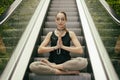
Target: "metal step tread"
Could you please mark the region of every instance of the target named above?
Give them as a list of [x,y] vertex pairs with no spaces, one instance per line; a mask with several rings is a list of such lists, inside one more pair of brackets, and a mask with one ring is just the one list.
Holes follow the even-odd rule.
[[[82,35],[82,30],[79,28],[69,28],[69,30],[73,31],[77,34],[76,35],[80,36],[78,35]],[[43,35],[45,35],[49,32],[53,32],[54,30],[54,28],[44,28],[43,33]]]
[[32,73],[30,74],[29,75],[30,79],[28,80],[91,80],[91,74],[89,73],[81,73],[77,75],[37,75],[33,73]]
[[60,10],[64,11],[62,10],[67,11],[72,11],[70,12],[75,11],[77,11],[77,8],[50,8],[49,11],[60,11]]
[[[79,20],[78,16],[67,16],[67,21],[69,22],[73,21],[71,22],[75,21],[75,22],[79,21]],[[47,21],[55,21],[55,16],[47,16]]]
[[[81,27],[81,23],[79,22],[67,22],[66,24],[67,28],[71,27],[72,28],[76,28],[76,27],[80,28]],[[45,22],[45,27],[50,28],[54,27],[55,28],[56,27],[56,23],[54,22]]]
[[[78,16],[78,12],[68,12],[66,11],[67,16]],[[55,16],[57,12],[55,11],[50,11],[49,13],[48,11],[48,16]]]

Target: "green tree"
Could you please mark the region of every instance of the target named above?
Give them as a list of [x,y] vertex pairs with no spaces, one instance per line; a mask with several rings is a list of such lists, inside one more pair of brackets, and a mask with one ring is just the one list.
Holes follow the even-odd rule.
[[0,3],[0,15],[4,13],[4,10],[5,12],[7,8],[12,4],[14,0],[1,0]]
[[116,14],[120,17],[120,0],[106,0],[111,7],[112,7]]

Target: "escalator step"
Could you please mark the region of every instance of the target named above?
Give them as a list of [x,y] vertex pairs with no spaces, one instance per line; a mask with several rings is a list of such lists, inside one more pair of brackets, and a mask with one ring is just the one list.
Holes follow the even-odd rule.
[[53,4],[49,6],[53,8],[54,7],[67,8],[76,8],[76,5],[64,5],[60,6],[62,5]]
[[[68,12],[66,11],[67,16],[78,16],[78,12]],[[57,13],[57,11],[51,11],[53,12],[48,12],[48,16],[55,16]]]
[[91,80],[91,74],[87,73],[81,73],[78,75],[37,75],[32,73],[29,75],[30,79],[28,80]]
[[[67,16],[67,21],[69,22],[73,22],[74,21],[75,22],[79,20],[80,19],[76,16]],[[47,19],[47,21],[55,21],[55,16],[48,16]]]
[[[68,29],[71,28],[81,28],[81,26],[80,22],[67,22],[66,25]],[[45,22],[45,27],[48,28],[56,28],[56,23],[54,22]]]
[[[79,28],[80,29],[76,28],[69,28],[69,30],[71,30],[75,32],[77,36],[81,36],[82,34],[82,30]],[[43,35],[46,35],[47,33],[52,31],[53,32],[55,28],[44,28],[43,31]]]
[[50,8],[49,11],[67,11],[72,12],[76,12],[78,10],[75,8]]

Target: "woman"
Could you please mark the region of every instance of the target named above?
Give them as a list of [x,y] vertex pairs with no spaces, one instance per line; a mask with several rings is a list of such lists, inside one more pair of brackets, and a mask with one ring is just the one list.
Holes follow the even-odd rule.
[[[50,54],[48,61],[47,59],[41,59],[40,61],[34,62],[30,64],[30,70],[35,73],[38,74],[79,74],[79,70],[80,70],[86,67],[88,63],[87,60],[87,59],[79,57],[74,59],[71,59],[71,57],[69,53],[72,52],[70,53],[82,54],[83,52],[83,51],[82,47],[77,38],[77,37],[73,31],[66,30],[68,29],[66,27],[67,17],[65,12],[58,12],[56,16],[55,15],[55,20],[57,27],[57,29],[53,32],[49,32],[44,40],[41,44],[38,49],[38,53],[40,54],[47,53],[49,52]],[[75,46],[70,46],[70,41],[72,41],[74,45]],[[51,42],[51,46],[49,47],[46,45],[50,44],[48,43]]]

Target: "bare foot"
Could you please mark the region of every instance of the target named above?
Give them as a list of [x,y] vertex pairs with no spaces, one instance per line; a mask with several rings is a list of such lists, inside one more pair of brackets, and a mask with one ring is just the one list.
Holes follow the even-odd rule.
[[49,62],[47,59],[41,59],[42,62],[47,64],[49,66],[53,68],[55,68],[56,64],[54,63]]
[[46,59],[42,59],[39,61],[45,62],[43,63],[49,64],[50,62]]

